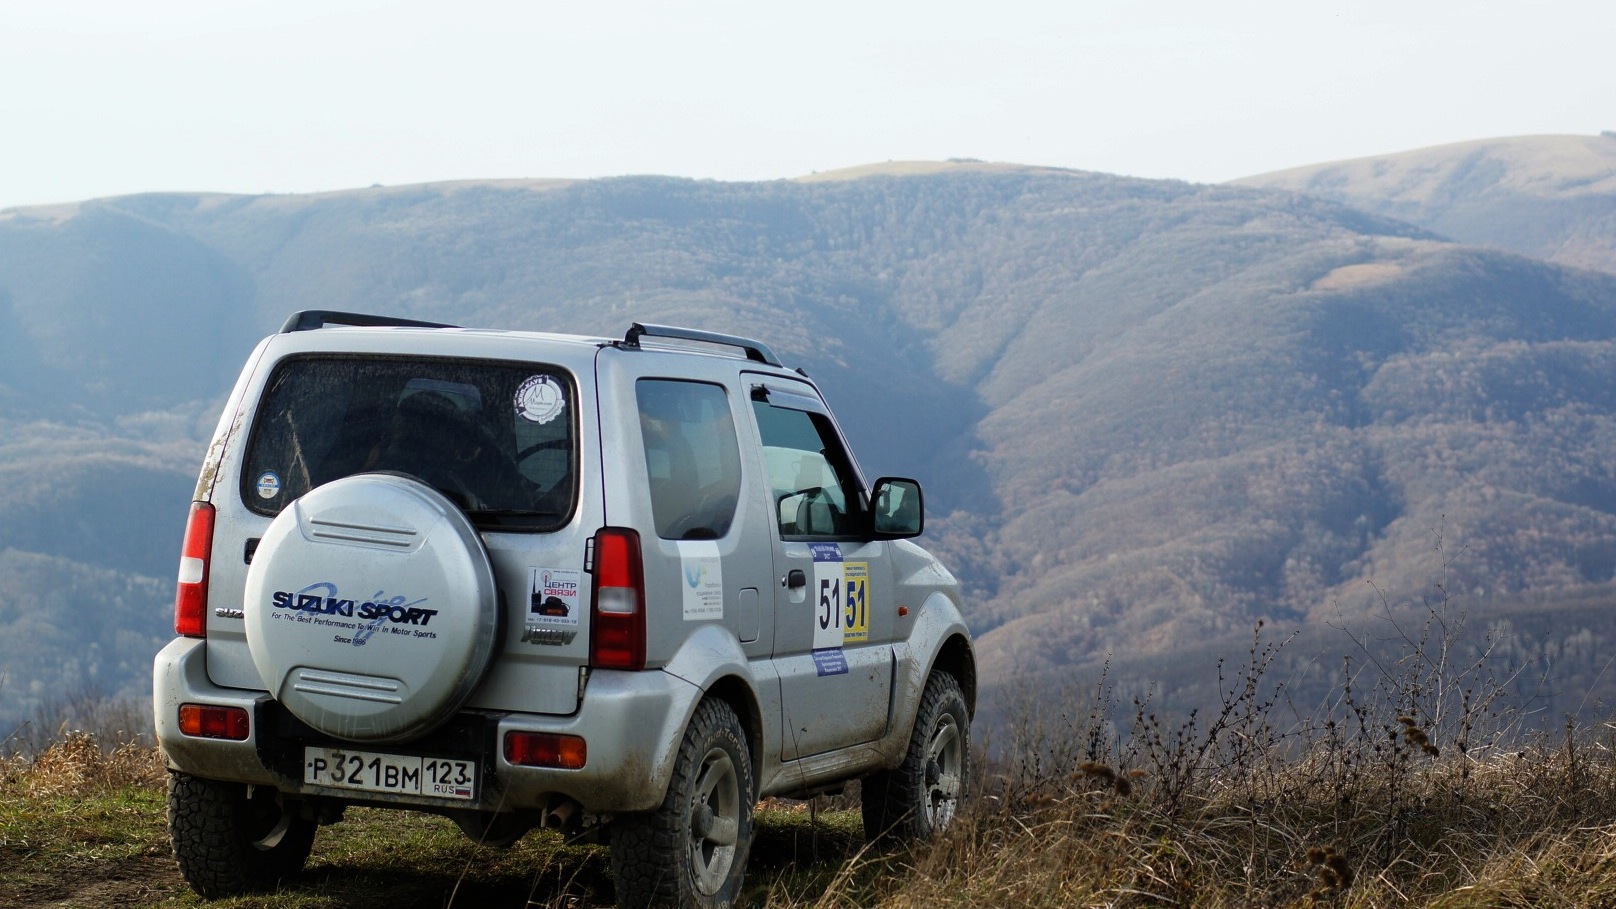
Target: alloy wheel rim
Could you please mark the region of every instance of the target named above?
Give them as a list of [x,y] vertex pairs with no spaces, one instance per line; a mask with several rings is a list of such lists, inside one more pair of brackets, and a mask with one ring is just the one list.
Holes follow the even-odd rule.
[[928,742],[927,755],[925,809],[933,830],[939,830],[947,826],[955,815],[961,793],[964,769],[963,738],[952,714],[944,714],[939,720]]
[[728,751],[714,747],[701,762],[692,797],[688,846],[696,884],[703,893],[714,895],[722,889],[734,864],[742,812],[739,777]]

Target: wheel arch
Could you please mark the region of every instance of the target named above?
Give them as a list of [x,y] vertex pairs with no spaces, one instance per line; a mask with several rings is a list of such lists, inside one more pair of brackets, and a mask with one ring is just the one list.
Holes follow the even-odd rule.
[[762,707],[747,657],[733,636],[717,625],[707,625],[693,632],[666,666],[664,670],[700,688],[701,695],[688,706],[682,725],[688,726],[702,699],[713,698],[728,704],[734,711],[746,733],[754,781],[761,785],[766,739]]
[[966,635],[956,632],[948,637],[941,646],[927,674],[938,671],[946,672],[957,679],[965,696],[967,706],[973,719],[976,711],[978,684],[974,651]]
[[706,690],[705,697],[719,700],[730,706],[739,719],[747,737],[747,743],[754,781],[761,781],[763,745],[763,724],[761,708],[751,684],[738,675],[725,675],[715,680]]
[[968,709],[975,718],[978,690],[978,676],[975,656],[970,632],[955,600],[943,591],[934,591],[928,596],[906,641],[899,642],[900,655],[907,653],[908,659],[907,682],[908,701],[898,713],[899,717],[911,719],[927,680],[933,671],[942,670],[952,675],[958,680],[965,695]]

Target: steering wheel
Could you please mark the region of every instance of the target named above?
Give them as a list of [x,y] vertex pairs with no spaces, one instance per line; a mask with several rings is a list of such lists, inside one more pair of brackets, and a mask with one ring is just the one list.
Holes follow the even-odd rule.
[[531,457],[543,451],[568,449],[570,445],[570,439],[565,437],[543,440],[525,447],[516,453],[515,462],[519,466]]

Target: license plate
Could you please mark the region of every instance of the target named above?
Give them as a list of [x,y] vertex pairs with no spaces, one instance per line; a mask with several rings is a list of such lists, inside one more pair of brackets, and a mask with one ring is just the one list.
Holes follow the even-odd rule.
[[477,764],[471,760],[419,757],[309,746],[305,748],[304,784],[386,793],[400,793],[470,801],[477,797]]

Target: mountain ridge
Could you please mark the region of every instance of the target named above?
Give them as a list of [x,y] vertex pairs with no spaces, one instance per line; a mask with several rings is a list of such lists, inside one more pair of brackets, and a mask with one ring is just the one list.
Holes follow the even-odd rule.
[[1301,167],[1234,180],[1235,185],[1294,191],[1332,200],[1417,224],[1463,243],[1495,247],[1578,267],[1616,271],[1616,132],[1607,131],[1597,136],[1553,135],[1477,140],[1391,154]]
[[[0,548],[20,568],[0,578],[0,664],[40,667],[24,688],[0,683],[0,719],[74,681],[36,654],[12,658],[25,630],[87,618],[60,601],[46,614],[24,584],[79,591],[116,582],[150,601],[114,611],[130,647],[163,641],[171,605],[152,592],[169,586],[188,491],[224,394],[251,346],[297,308],[372,311],[477,326],[618,335],[635,319],[753,335],[821,381],[869,475],[917,475],[928,488],[927,537],[965,581],[986,675],[994,679],[1094,665],[1110,653],[1144,668],[1188,647],[1242,642],[1257,621],[1301,627],[1368,616],[1388,597],[1416,604],[1434,577],[1501,621],[1511,603],[1616,592],[1616,478],[1603,458],[1616,426],[1616,276],[1451,242],[1435,229],[1288,190],[1192,184],[978,162],[939,162],[940,166],[872,165],[837,177],[735,184],[649,176],[589,181],[468,181],[301,196],[144,195],[0,213],[0,454]],[[70,665],[70,636],[50,636],[56,666]],[[112,691],[142,691],[139,675],[105,680]]]

